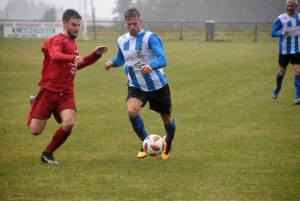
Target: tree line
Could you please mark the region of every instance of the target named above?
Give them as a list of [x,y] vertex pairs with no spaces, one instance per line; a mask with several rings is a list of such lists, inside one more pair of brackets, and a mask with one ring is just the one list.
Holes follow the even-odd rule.
[[151,21],[202,21],[209,20],[233,22],[250,22],[254,21],[261,22],[273,22],[277,16],[285,12],[285,0],[208,0],[116,0],[116,6],[113,12],[118,16],[114,19],[123,20],[123,15],[125,10],[130,7],[133,6],[139,9],[144,20]]
[[[61,14],[63,12],[63,8],[56,8],[52,7],[46,3],[42,2],[41,1],[36,4],[33,0],[10,0],[4,8],[0,10],[0,19],[5,20],[23,20],[44,21],[55,21],[59,19],[61,19]],[[57,13],[59,13],[60,14],[58,17]]]
[[[285,12],[285,0],[203,0],[115,0],[115,6],[111,14],[114,16],[113,20],[118,20],[122,21],[124,13],[129,7],[135,7],[139,9],[144,21],[198,21],[213,20],[221,22],[251,22],[255,21],[260,22],[272,22],[280,14]],[[6,7],[0,10],[0,19],[11,19],[43,21],[56,21],[61,19],[61,16],[64,10],[63,8],[55,8],[51,7],[46,3],[40,2],[37,4],[32,0],[21,1],[19,0],[11,0],[6,6]],[[90,16],[87,20],[93,20]]]

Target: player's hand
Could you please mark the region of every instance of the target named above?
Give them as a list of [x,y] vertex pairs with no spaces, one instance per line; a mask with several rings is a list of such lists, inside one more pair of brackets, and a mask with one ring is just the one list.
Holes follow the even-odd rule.
[[283,36],[285,36],[289,34],[289,30],[285,30],[283,34],[285,35]]
[[104,68],[107,70],[109,70],[112,66],[113,68],[113,62],[107,62],[104,64]]
[[98,46],[94,51],[94,53],[98,55],[102,55],[104,53],[108,51],[108,47],[104,46]]
[[148,64],[144,64],[146,65],[140,66],[140,70],[142,74],[149,74],[152,70],[152,69]]
[[74,63],[77,67],[83,64],[84,64],[84,59],[80,56],[76,56],[74,60]]

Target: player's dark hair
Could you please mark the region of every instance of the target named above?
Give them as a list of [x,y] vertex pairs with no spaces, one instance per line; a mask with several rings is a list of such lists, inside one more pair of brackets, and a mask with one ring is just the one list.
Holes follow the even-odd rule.
[[72,18],[79,19],[80,21],[82,17],[81,16],[75,9],[68,9],[64,11],[62,18],[62,20],[67,22]]
[[130,8],[125,12],[124,17],[125,20],[136,18],[140,18],[140,12],[135,8]]

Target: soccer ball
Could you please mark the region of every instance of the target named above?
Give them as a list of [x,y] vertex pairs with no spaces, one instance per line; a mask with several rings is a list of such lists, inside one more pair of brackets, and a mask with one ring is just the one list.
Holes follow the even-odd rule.
[[159,135],[155,134],[151,134],[146,137],[143,142],[143,148],[145,152],[146,150],[147,155],[154,156],[160,155],[162,152],[164,148],[164,145],[163,140]]

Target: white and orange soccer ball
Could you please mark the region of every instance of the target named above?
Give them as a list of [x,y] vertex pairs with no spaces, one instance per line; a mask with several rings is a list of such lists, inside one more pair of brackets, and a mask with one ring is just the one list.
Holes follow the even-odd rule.
[[154,156],[160,155],[162,152],[164,148],[164,145],[163,140],[159,135],[155,134],[150,134],[152,135],[148,135],[143,142],[143,148],[145,152],[146,150],[147,155]]

